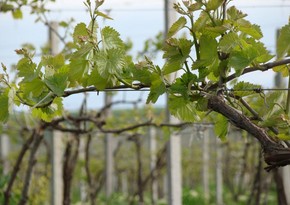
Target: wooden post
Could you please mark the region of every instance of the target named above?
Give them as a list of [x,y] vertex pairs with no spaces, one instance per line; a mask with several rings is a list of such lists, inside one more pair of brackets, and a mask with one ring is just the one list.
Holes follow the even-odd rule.
[[63,173],[62,169],[63,165],[63,144],[62,140],[63,136],[62,137],[63,133],[59,131],[52,131],[54,132],[50,132],[51,146],[51,174],[52,172],[51,181],[51,204],[54,205],[62,205],[63,203]]
[[10,144],[9,137],[5,134],[1,134],[0,132],[0,164],[2,165],[0,165],[2,169],[2,173],[5,175],[8,174],[9,170],[9,165],[7,160],[9,151]]
[[[181,165],[181,143],[180,136],[175,133],[171,135],[169,140],[167,144],[167,167],[168,189],[168,205],[182,205],[182,188]],[[166,36],[170,26],[176,21],[176,13],[173,8],[173,4],[177,1],[173,0],[165,0],[165,36]],[[177,118],[172,117],[167,108],[167,121],[170,123],[178,122]],[[169,77],[168,81],[173,81],[174,75],[174,74]]]
[[[154,127],[150,127],[149,130],[149,141],[150,159],[150,169],[151,171],[155,169],[156,163],[156,153],[157,149],[156,134],[156,130]],[[157,203],[158,197],[158,186],[156,178],[155,177],[152,181],[151,188],[151,194],[152,192],[151,199],[152,205],[154,205]]]

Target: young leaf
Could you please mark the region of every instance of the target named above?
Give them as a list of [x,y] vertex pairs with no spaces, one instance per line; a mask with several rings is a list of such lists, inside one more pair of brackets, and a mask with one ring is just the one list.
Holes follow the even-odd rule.
[[164,58],[168,59],[163,67],[163,74],[166,75],[176,71],[183,67],[183,65],[187,58],[190,52],[190,50],[192,46],[192,42],[186,39],[178,39],[172,38],[167,40],[165,45],[163,49],[164,53],[163,58]]
[[170,111],[170,113],[179,119],[188,122],[194,122],[200,120],[199,116],[196,110],[195,109],[195,103],[188,100],[187,100],[181,96],[178,96],[170,95],[168,101],[168,107]]
[[93,85],[95,86],[97,90],[103,90],[111,83],[109,82],[113,80],[113,79],[115,80],[112,75],[108,74],[105,76],[107,77],[105,77],[101,75],[100,74],[98,70],[98,69],[94,68],[89,76],[88,81],[88,85]]
[[114,19],[110,17],[106,14],[99,11],[96,11],[95,14],[97,14],[97,15],[102,17],[106,19],[112,20]]
[[212,10],[216,10],[217,8],[221,6],[224,1],[225,0],[209,0],[207,4],[206,5],[206,10],[208,11]]
[[75,85],[76,82],[81,83],[82,83],[82,79],[85,73],[87,73],[89,63],[88,60],[84,59],[71,59],[71,61],[69,65],[69,69],[68,78],[69,80],[72,85]]
[[219,57],[218,59],[217,48],[217,43],[215,39],[207,35],[202,35],[200,38],[200,58],[203,63],[204,66],[211,66],[209,67],[215,69],[218,65]]
[[237,51],[233,51],[230,55],[229,59],[229,63],[228,65],[234,68],[236,72],[237,75],[239,75],[243,72],[244,68],[245,68],[251,64],[255,58],[259,55],[257,51],[254,47],[250,46],[249,47],[243,50]]
[[238,29],[244,33],[249,35],[258,40],[259,38],[260,40],[263,36],[262,32],[260,28],[260,26],[254,24],[253,26],[250,22],[243,19],[239,20],[238,21],[239,27]]
[[285,77],[289,76],[289,69],[287,65],[279,65],[281,66],[277,66],[272,69],[272,70],[276,72],[280,72],[281,73],[283,77]]
[[110,49],[105,52],[103,51],[98,52],[95,57],[95,61],[99,70],[99,72],[103,77],[107,77],[107,74],[116,74],[120,73],[125,64],[125,58],[124,53],[122,50],[118,49]]
[[216,118],[216,122],[214,126],[214,131],[217,136],[223,141],[226,141],[226,137],[228,132],[228,127],[229,123],[227,118],[220,114],[218,114]]
[[277,42],[277,58],[280,59],[284,57],[285,55],[290,53],[290,23],[281,28]]
[[131,71],[132,75],[133,75],[132,79],[139,81],[142,83],[146,85],[151,85],[151,73],[148,68],[150,65],[147,64],[147,62],[140,62],[134,66],[132,66]]
[[171,38],[174,35],[185,26],[187,22],[185,16],[184,18],[183,16],[179,18],[170,28],[167,35],[167,38]]
[[41,119],[47,122],[51,122],[53,119],[54,118],[58,116],[61,116],[63,111],[62,98],[57,98],[59,97],[55,98],[50,106],[42,108],[33,108],[32,110],[32,114],[33,116]]
[[84,23],[80,23],[78,24],[77,24],[74,30],[73,35],[73,39],[75,43],[79,43],[82,42],[82,38],[83,40],[85,36],[85,38],[88,37],[88,33],[87,31],[86,24]]
[[102,41],[104,50],[107,50],[115,48],[124,49],[124,44],[120,37],[120,35],[114,28],[107,26],[103,28],[101,32],[102,37]]
[[237,21],[235,20],[241,19],[247,16],[248,15],[243,13],[239,10],[235,8],[237,7],[233,6],[228,9],[227,10],[227,15],[230,20]]
[[61,67],[65,64],[65,59],[63,55],[64,54],[59,54],[55,56],[43,56],[41,61],[44,67],[45,66],[49,66],[55,69],[55,70],[60,68]]
[[257,51],[258,55],[255,59],[254,61],[257,63],[263,63],[267,62],[273,58],[274,56],[270,54],[270,52],[268,51],[263,43],[259,41],[257,41],[253,38],[247,38],[246,41],[246,43],[250,45]]
[[232,51],[236,46],[240,44],[240,39],[238,35],[236,34],[238,33],[233,32],[229,32],[229,33],[224,35],[220,41],[218,46],[221,52],[228,53]]
[[22,11],[20,9],[16,9],[12,11],[13,18],[16,19],[22,19],[23,17]]
[[290,135],[288,134],[281,133],[277,135],[277,138],[284,141],[289,141],[290,139]]
[[28,81],[30,81],[37,77],[37,74],[35,72],[36,64],[31,62],[28,58],[22,58],[18,63],[16,67],[19,72],[18,71],[18,76],[20,77],[24,77],[23,82]]
[[234,88],[234,95],[241,97],[247,96],[253,94],[257,93],[256,92],[255,89],[260,89],[261,87],[260,85],[256,85],[248,82],[241,81],[234,85],[233,90]]
[[44,82],[40,79],[38,78],[36,78],[29,82],[23,82],[19,83],[20,89],[22,90],[24,98],[39,97],[46,89]]
[[159,96],[160,96],[166,92],[166,87],[164,83],[160,77],[157,73],[153,73],[151,76],[151,83],[152,81],[150,88],[150,92],[146,101],[147,104],[151,102],[154,103],[158,100]]
[[68,78],[67,73],[57,73],[52,76],[49,76],[44,79],[44,82],[53,92],[55,94],[58,96],[62,96],[64,93],[64,91],[67,86],[67,80]]

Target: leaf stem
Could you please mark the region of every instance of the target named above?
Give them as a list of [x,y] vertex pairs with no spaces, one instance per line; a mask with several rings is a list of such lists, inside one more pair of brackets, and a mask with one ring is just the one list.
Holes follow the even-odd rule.
[[194,31],[193,30],[194,24],[193,15],[189,15],[190,20],[191,24],[191,28],[190,31],[192,34],[195,48],[196,54],[197,61],[198,60],[200,60],[200,56],[199,45],[197,39],[197,37]]

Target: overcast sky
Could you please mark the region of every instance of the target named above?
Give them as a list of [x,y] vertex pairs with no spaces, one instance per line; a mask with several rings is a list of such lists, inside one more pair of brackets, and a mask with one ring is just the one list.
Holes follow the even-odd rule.
[[[134,46],[134,52],[142,48],[144,40],[152,37],[164,29],[164,15],[163,8],[164,4],[163,0],[106,0],[101,9],[111,9],[110,16],[115,20],[105,22],[110,25],[120,32],[122,39],[130,38],[133,42]],[[0,14],[0,61],[7,65],[17,62],[18,57],[15,55],[14,50],[21,47],[21,44],[29,42],[36,45],[38,48],[46,43],[48,36],[48,32],[46,27],[40,23],[33,23],[36,17],[30,15],[26,12],[23,20],[14,21],[10,14]],[[264,35],[262,41],[266,44],[267,48],[273,52],[275,51],[275,38],[276,30],[288,22],[290,11],[290,0],[234,0],[231,4],[236,6],[248,15],[247,19],[254,23],[260,25]],[[88,23],[89,17],[85,10],[82,0],[56,0],[56,3],[50,4],[49,7],[53,11],[48,15],[50,20],[66,20],[72,17],[78,22],[83,22]],[[273,74],[270,72],[260,74],[258,79],[257,75],[251,76],[246,76],[248,81],[261,83],[266,87],[273,87]],[[65,100],[65,104],[67,108],[77,108],[80,103],[80,96],[75,96]],[[94,94],[90,102],[94,102],[92,107],[99,107],[103,101],[102,95],[98,96]],[[138,97],[140,93],[129,94],[131,93],[122,93],[118,95],[124,98]],[[164,98],[157,102],[159,106],[164,104]],[[142,93],[144,99],[147,94]]]

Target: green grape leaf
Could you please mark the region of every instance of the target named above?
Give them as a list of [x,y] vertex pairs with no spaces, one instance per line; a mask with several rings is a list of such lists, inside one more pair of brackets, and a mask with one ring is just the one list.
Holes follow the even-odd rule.
[[223,141],[226,141],[226,137],[228,133],[228,129],[229,123],[227,118],[220,114],[219,113],[216,117],[216,122],[214,126],[214,131],[218,138],[219,138]]
[[158,100],[159,96],[163,95],[166,91],[166,87],[164,83],[160,77],[161,76],[156,73],[153,73],[151,76],[151,81],[150,92],[147,98],[146,102],[147,104],[151,102],[154,103]]
[[114,28],[107,26],[101,30],[102,42],[104,50],[114,49],[118,48],[119,49],[124,49],[124,44],[120,37],[120,35]]
[[[94,68],[89,76],[88,81],[88,85],[93,85],[95,86],[97,90],[104,90],[108,85],[109,87],[110,82],[115,79],[113,77],[113,76],[109,74],[108,73],[106,77],[104,77],[99,73],[98,69]],[[112,82],[111,84],[113,84]]]
[[276,72],[280,72],[281,73],[283,77],[285,77],[289,76],[289,68],[288,67],[290,66],[286,65],[282,65],[278,66],[273,67],[273,69],[272,70]]
[[69,26],[68,22],[62,21],[61,21],[57,24],[60,26],[64,28],[67,28]]
[[234,95],[237,96],[242,97],[247,96],[253,94],[257,93],[256,92],[255,90],[257,90],[261,88],[261,85],[257,85],[247,82],[241,81],[234,85],[233,90],[234,88]]
[[80,48],[78,48],[78,50],[73,53],[70,59],[72,60],[75,59],[79,59],[83,58],[84,59],[88,59],[86,58],[93,50],[93,46],[94,48],[93,44],[89,43],[85,43],[87,44],[82,44]]
[[23,14],[21,10],[22,9],[16,9],[12,11],[12,15],[14,19],[22,19],[23,18]]
[[281,134],[284,130],[284,133],[289,135],[290,121],[288,116],[284,114],[284,110],[280,109],[275,109],[277,110],[273,112],[273,110],[268,113],[264,121],[259,122],[259,125],[266,127],[268,127],[272,126],[278,128]]
[[208,99],[204,97],[202,97],[200,96],[197,101],[196,105],[196,109],[199,111],[203,111],[204,112],[208,110]]
[[208,11],[212,10],[216,10],[217,8],[221,6],[224,1],[225,0],[209,0],[207,4],[206,5],[206,10]]
[[246,49],[238,51],[235,51],[231,52],[229,59],[229,66],[234,68],[236,72],[237,76],[238,75],[242,74],[243,70],[252,63],[255,58],[259,55],[256,49],[252,46],[248,46]]
[[170,28],[168,32],[167,37],[168,38],[172,37],[174,35],[185,26],[187,22],[185,17],[180,17]]
[[253,26],[249,21],[242,19],[237,21],[238,25],[238,29],[244,33],[249,35],[258,40],[259,38],[260,40],[263,36],[262,32],[260,28],[260,26],[254,24]]
[[195,103],[189,100],[187,100],[181,96],[170,95],[168,101],[168,108],[171,114],[183,121],[189,122],[193,122],[198,121],[200,120],[199,116],[196,110],[195,109]]
[[75,82],[81,83],[82,81],[82,79],[85,73],[87,73],[88,68],[89,64],[88,60],[84,59],[71,59],[69,66],[69,70],[68,77],[69,80],[72,85],[75,85]]
[[238,35],[236,35],[238,34],[234,32],[230,32],[226,34],[225,34],[220,41],[218,46],[221,52],[228,53],[232,51],[236,46],[240,44],[240,39]]
[[263,43],[259,41],[257,41],[253,38],[247,38],[246,41],[247,44],[252,46],[252,48],[256,50],[258,54],[259,55],[255,58],[255,62],[258,63],[263,63],[267,62],[273,58],[275,56],[270,54],[270,51],[268,51]]
[[14,6],[11,4],[6,3],[8,2],[1,1],[0,5],[1,7],[1,12],[6,12],[14,10]]
[[115,48],[105,51],[101,51],[96,54],[95,59],[96,64],[100,74],[104,77],[107,77],[107,74],[119,74],[124,66],[125,64],[125,60],[124,51],[119,49],[113,49]]
[[82,41],[86,38],[88,38],[88,32],[86,26],[86,24],[84,23],[80,23],[78,24],[77,24],[74,30],[73,35],[73,39],[75,43],[79,43],[84,42]]
[[172,93],[176,93],[181,95],[182,97],[187,98],[188,98],[189,94],[189,90],[187,86],[184,84],[180,78],[176,79],[175,81],[170,87],[169,91]]
[[7,89],[5,90],[0,90],[0,105],[1,109],[0,114],[0,121],[5,123],[5,121],[6,123],[9,117],[9,102],[8,91]]
[[184,73],[181,77],[176,79],[174,83],[170,86],[169,91],[171,93],[181,95],[183,98],[188,99],[189,99],[189,96],[191,93],[190,89],[192,84],[197,81],[197,77],[195,74],[189,73]]
[[195,11],[200,10],[203,5],[201,2],[198,2],[191,4],[188,6],[187,5],[188,10],[192,12]]
[[203,61],[203,66],[209,66],[209,69],[216,69],[218,66],[219,58],[217,52],[217,43],[215,39],[207,35],[202,35],[200,38],[200,59],[202,63]]
[[46,92],[46,87],[44,83],[41,79],[37,78],[36,78],[29,82],[22,82],[19,84],[20,88],[21,89],[23,93],[23,97],[27,98],[34,97],[39,97],[45,90]]
[[33,116],[41,119],[47,122],[51,122],[53,119],[54,118],[62,115],[63,109],[62,98],[56,97],[51,104],[52,105],[42,108],[32,108],[32,114]]
[[54,69],[58,69],[62,67],[65,63],[65,59],[63,55],[64,54],[59,54],[55,56],[43,56],[41,61],[43,66],[48,66],[53,68]]
[[202,30],[207,24],[207,23],[210,19],[208,15],[205,11],[201,11],[201,14],[200,14],[198,19],[195,22],[193,28],[193,32],[203,31]]
[[243,13],[239,10],[235,8],[237,7],[234,6],[231,6],[231,7],[227,9],[227,16],[230,20],[235,21],[239,19],[241,19],[247,16],[248,15]]
[[277,48],[276,52],[277,54],[277,58],[280,59],[284,57],[285,55],[290,53],[290,22],[289,24],[282,27],[279,34],[277,42]]
[[36,64],[31,62],[28,58],[23,58],[19,60],[16,67],[18,71],[18,75],[19,77],[23,77],[23,80],[21,81],[27,82],[25,81],[30,81],[37,77],[37,76],[36,72],[35,74]]
[[97,15],[102,17],[106,19],[112,20],[114,19],[110,17],[106,14],[97,10],[96,12],[95,10],[95,14],[97,14]]
[[151,85],[151,73],[148,68],[150,65],[146,64],[148,63],[146,62],[142,61],[144,62],[140,62],[131,68],[131,72],[133,75],[133,79],[139,81],[144,84],[147,85]]
[[191,47],[192,47],[192,42],[186,39],[178,39],[172,38],[167,40],[165,45],[163,49],[164,53],[163,58],[167,59],[167,60],[163,67],[163,74],[166,75],[176,71],[183,67],[183,65],[189,55]]
[[284,141],[289,141],[290,139],[290,135],[288,134],[281,133],[275,136],[277,137],[277,138]]
[[53,91],[53,93],[57,95],[58,96],[62,96],[64,93],[65,88],[66,90],[68,77],[67,73],[57,73],[51,76],[45,77],[44,82],[49,88],[49,89]]

